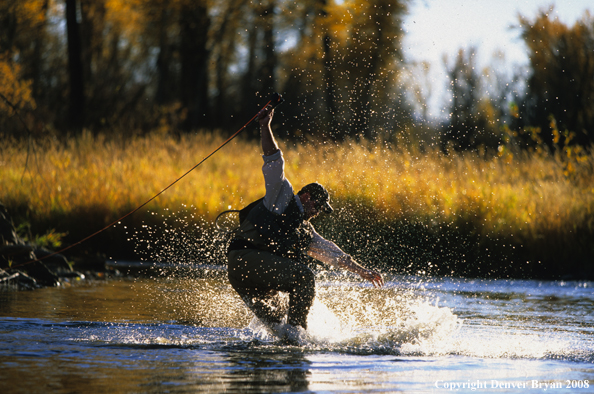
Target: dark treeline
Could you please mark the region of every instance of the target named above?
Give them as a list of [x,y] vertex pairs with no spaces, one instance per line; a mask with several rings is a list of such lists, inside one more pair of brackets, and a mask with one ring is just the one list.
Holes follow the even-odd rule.
[[476,48],[460,50],[453,63],[444,58],[448,74],[452,96],[450,109],[451,119],[444,127],[442,142],[452,142],[455,148],[463,150],[484,146],[493,146],[510,137],[517,137],[514,141],[522,147],[530,147],[536,144],[560,147],[571,143],[586,147],[594,143],[594,18],[588,13],[571,28],[542,11],[535,19],[519,16],[519,27],[522,37],[528,48],[530,61],[528,70],[518,70],[510,77],[498,75],[496,66],[480,71],[475,61]]
[[[282,110],[293,136],[315,135],[337,140],[352,137],[391,136],[427,121],[413,109],[426,107],[425,99],[413,82],[415,66],[404,61],[401,44],[408,0],[378,0],[362,1],[306,0],[297,2],[280,0],[0,0],[0,133],[7,135],[72,135],[86,128],[94,132],[140,133],[151,130],[183,132],[201,129],[235,128],[241,126],[274,90],[280,92],[290,101]],[[518,29],[529,50],[529,70],[518,70],[514,76],[498,74],[496,65],[480,71],[475,62],[476,47],[460,51],[453,60],[444,57],[452,100],[447,121],[432,131],[441,132],[441,142],[460,150],[497,146],[511,138],[522,148],[538,142],[549,145],[573,143],[588,147],[594,140],[594,18],[588,14],[570,27],[542,12],[534,18],[518,17]]]

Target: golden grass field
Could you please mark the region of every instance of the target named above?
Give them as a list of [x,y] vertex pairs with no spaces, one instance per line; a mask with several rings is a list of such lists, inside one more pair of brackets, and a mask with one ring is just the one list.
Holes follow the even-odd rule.
[[[474,232],[525,246],[536,253],[542,244],[560,249],[575,248],[576,241],[587,264],[591,264],[592,246],[585,245],[594,233],[594,154],[585,155],[568,170],[567,162],[560,155],[548,154],[509,153],[488,156],[470,152],[445,154],[436,149],[423,150],[395,147],[388,143],[346,142],[340,144],[312,142],[295,146],[283,145],[287,176],[296,189],[312,181],[319,181],[330,190],[334,207],[362,208],[370,224],[395,223],[402,222],[471,224]],[[85,221],[90,234],[148,200],[195,165],[223,142],[224,137],[205,132],[178,137],[157,133],[131,138],[108,138],[87,133],[64,144],[48,140],[41,142],[3,141],[0,151],[0,202],[32,223],[43,223],[47,232],[52,223],[68,232],[70,223]],[[144,218],[148,213],[193,206],[197,217],[211,222],[219,212],[231,208],[240,208],[264,194],[259,143],[237,138],[136,214]],[[70,242],[76,241],[76,234],[69,233]]]

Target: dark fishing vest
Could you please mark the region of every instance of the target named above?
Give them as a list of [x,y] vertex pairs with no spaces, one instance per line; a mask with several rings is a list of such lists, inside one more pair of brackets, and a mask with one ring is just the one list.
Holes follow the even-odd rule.
[[[264,206],[263,199],[255,201],[240,211],[239,215],[241,224],[235,238],[230,245],[229,250],[252,248],[266,250],[277,255],[296,260],[302,260],[306,255],[307,250],[313,238],[311,224],[306,220],[297,203],[294,197],[282,214],[273,213]],[[260,240],[252,239],[246,233],[242,234],[242,229],[251,228],[250,223],[260,236]]]

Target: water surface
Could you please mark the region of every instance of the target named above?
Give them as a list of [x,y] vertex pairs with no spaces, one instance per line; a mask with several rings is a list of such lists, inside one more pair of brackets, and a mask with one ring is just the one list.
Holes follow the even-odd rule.
[[222,273],[203,279],[162,278],[122,279],[85,282],[34,291],[0,293],[0,393],[52,392],[57,393],[88,392],[98,393],[275,392],[557,392],[594,393],[594,295],[592,282],[552,282],[505,280],[473,280],[415,277],[389,277],[385,287],[377,290],[348,276],[319,273],[316,300],[309,317],[308,341],[302,346],[287,346],[260,326],[230,287]]

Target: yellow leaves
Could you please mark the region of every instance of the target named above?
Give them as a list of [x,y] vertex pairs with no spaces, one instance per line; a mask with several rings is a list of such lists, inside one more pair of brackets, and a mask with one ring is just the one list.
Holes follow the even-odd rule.
[[22,14],[24,18],[28,19],[32,27],[34,27],[44,23],[46,18],[45,13],[45,0],[29,0],[27,1],[21,1],[23,9],[23,13]]
[[5,97],[0,102],[0,114],[3,112],[9,116],[13,115],[14,110],[13,105],[17,110],[23,108],[28,105],[33,108],[35,107],[35,102],[32,96],[30,80],[21,80],[20,71],[20,66],[14,62],[10,61],[8,55],[0,55],[0,94]]
[[509,105],[509,109],[510,115],[514,118],[518,119],[520,115],[519,114],[519,107],[516,102],[511,102]]
[[16,19],[15,26],[20,27],[22,30],[35,28],[44,23],[46,18],[45,14],[46,0],[4,0],[2,5],[0,2],[0,13],[9,15]]
[[144,21],[141,12],[142,0],[106,0],[105,4],[106,14],[106,19],[113,23],[117,30],[126,35],[129,39],[134,40],[136,35],[143,30],[140,27]]
[[490,127],[494,130],[497,120],[498,113],[497,111],[489,99],[485,98],[482,98],[479,103],[478,106],[479,113],[484,120],[488,123]]
[[345,44],[351,34],[353,21],[353,13],[349,11],[349,5],[345,2],[338,4],[336,2],[332,2],[326,7],[327,15],[323,22],[327,30],[341,45]]

